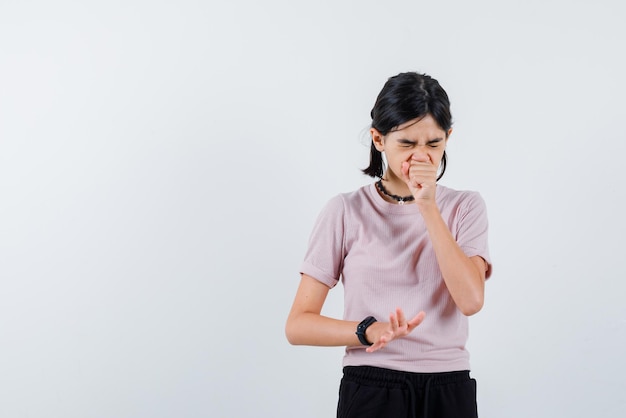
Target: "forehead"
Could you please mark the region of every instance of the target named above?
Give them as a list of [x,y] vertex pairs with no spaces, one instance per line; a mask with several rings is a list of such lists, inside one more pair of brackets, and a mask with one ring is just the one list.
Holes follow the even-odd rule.
[[408,137],[423,137],[421,136],[430,137],[445,137],[446,133],[438,124],[434,118],[429,113],[425,116],[421,117],[405,122],[389,132],[389,135],[397,138]]

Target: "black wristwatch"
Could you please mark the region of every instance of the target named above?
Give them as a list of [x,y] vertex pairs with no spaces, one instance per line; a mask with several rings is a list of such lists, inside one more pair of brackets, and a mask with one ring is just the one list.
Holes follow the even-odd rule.
[[369,316],[359,323],[357,327],[356,334],[357,335],[359,340],[363,345],[370,346],[373,344],[369,342],[368,342],[366,338],[365,333],[368,327],[378,321],[373,316]]

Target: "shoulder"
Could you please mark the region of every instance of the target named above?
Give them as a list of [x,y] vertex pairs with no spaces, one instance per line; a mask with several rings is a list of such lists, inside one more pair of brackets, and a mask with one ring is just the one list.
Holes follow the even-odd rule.
[[371,213],[372,206],[369,186],[364,186],[351,192],[341,193],[330,198],[323,207],[318,217],[318,221],[323,220],[335,222],[346,222],[360,218],[365,213]]
[[361,207],[366,202],[371,200],[370,193],[371,185],[365,185],[353,191],[338,194],[333,197],[327,202],[326,206],[338,210],[349,210],[356,207]]
[[483,200],[482,197],[478,191],[468,190],[458,190],[445,186],[441,185],[437,185],[437,190],[438,194],[443,200],[450,201],[456,201],[479,200]]
[[358,205],[358,201],[362,199],[361,195],[363,194],[362,188],[351,192],[337,194],[329,199],[322,208],[320,215],[321,218],[342,216],[352,208]]
[[470,210],[474,209],[485,210],[485,203],[483,198],[479,192],[470,190],[457,190],[441,185],[437,185],[437,200],[441,208],[447,207],[448,208],[464,208]]

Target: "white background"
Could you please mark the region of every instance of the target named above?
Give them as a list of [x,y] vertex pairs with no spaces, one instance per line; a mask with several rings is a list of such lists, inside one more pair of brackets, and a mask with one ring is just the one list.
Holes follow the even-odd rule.
[[[368,147],[362,144],[374,100],[387,77],[411,69],[437,77],[451,97],[456,128],[449,142],[449,170],[441,183],[453,188],[479,190],[488,204],[494,274],[488,283],[485,308],[470,320],[473,374],[478,380],[480,417],[623,417],[626,331],[623,217],[626,139],[622,125],[626,119],[625,5],[620,0],[503,2],[499,1],[232,1],[18,1],[1,0],[0,7],[0,416],[8,418],[135,417],[333,417],[341,371],[342,348],[291,347],[282,330],[299,278],[298,270],[315,217],[328,198],[372,181],[358,172],[367,164]],[[324,313],[341,315],[342,293],[333,289]]]

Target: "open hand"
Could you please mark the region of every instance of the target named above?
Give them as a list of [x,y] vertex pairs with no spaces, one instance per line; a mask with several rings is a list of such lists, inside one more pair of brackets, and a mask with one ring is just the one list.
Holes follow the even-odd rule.
[[396,339],[404,337],[412,332],[425,318],[425,314],[422,310],[414,317],[411,320],[407,321],[401,308],[396,308],[395,312],[391,313],[389,317],[389,324],[379,323],[376,328],[373,325],[368,328],[368,332],[372,330],[372,339],[367,338],[369,341],[373,341],[373,345],[370,346],[365,350],[370,353],[374,352],[383,348],[390,342]]

